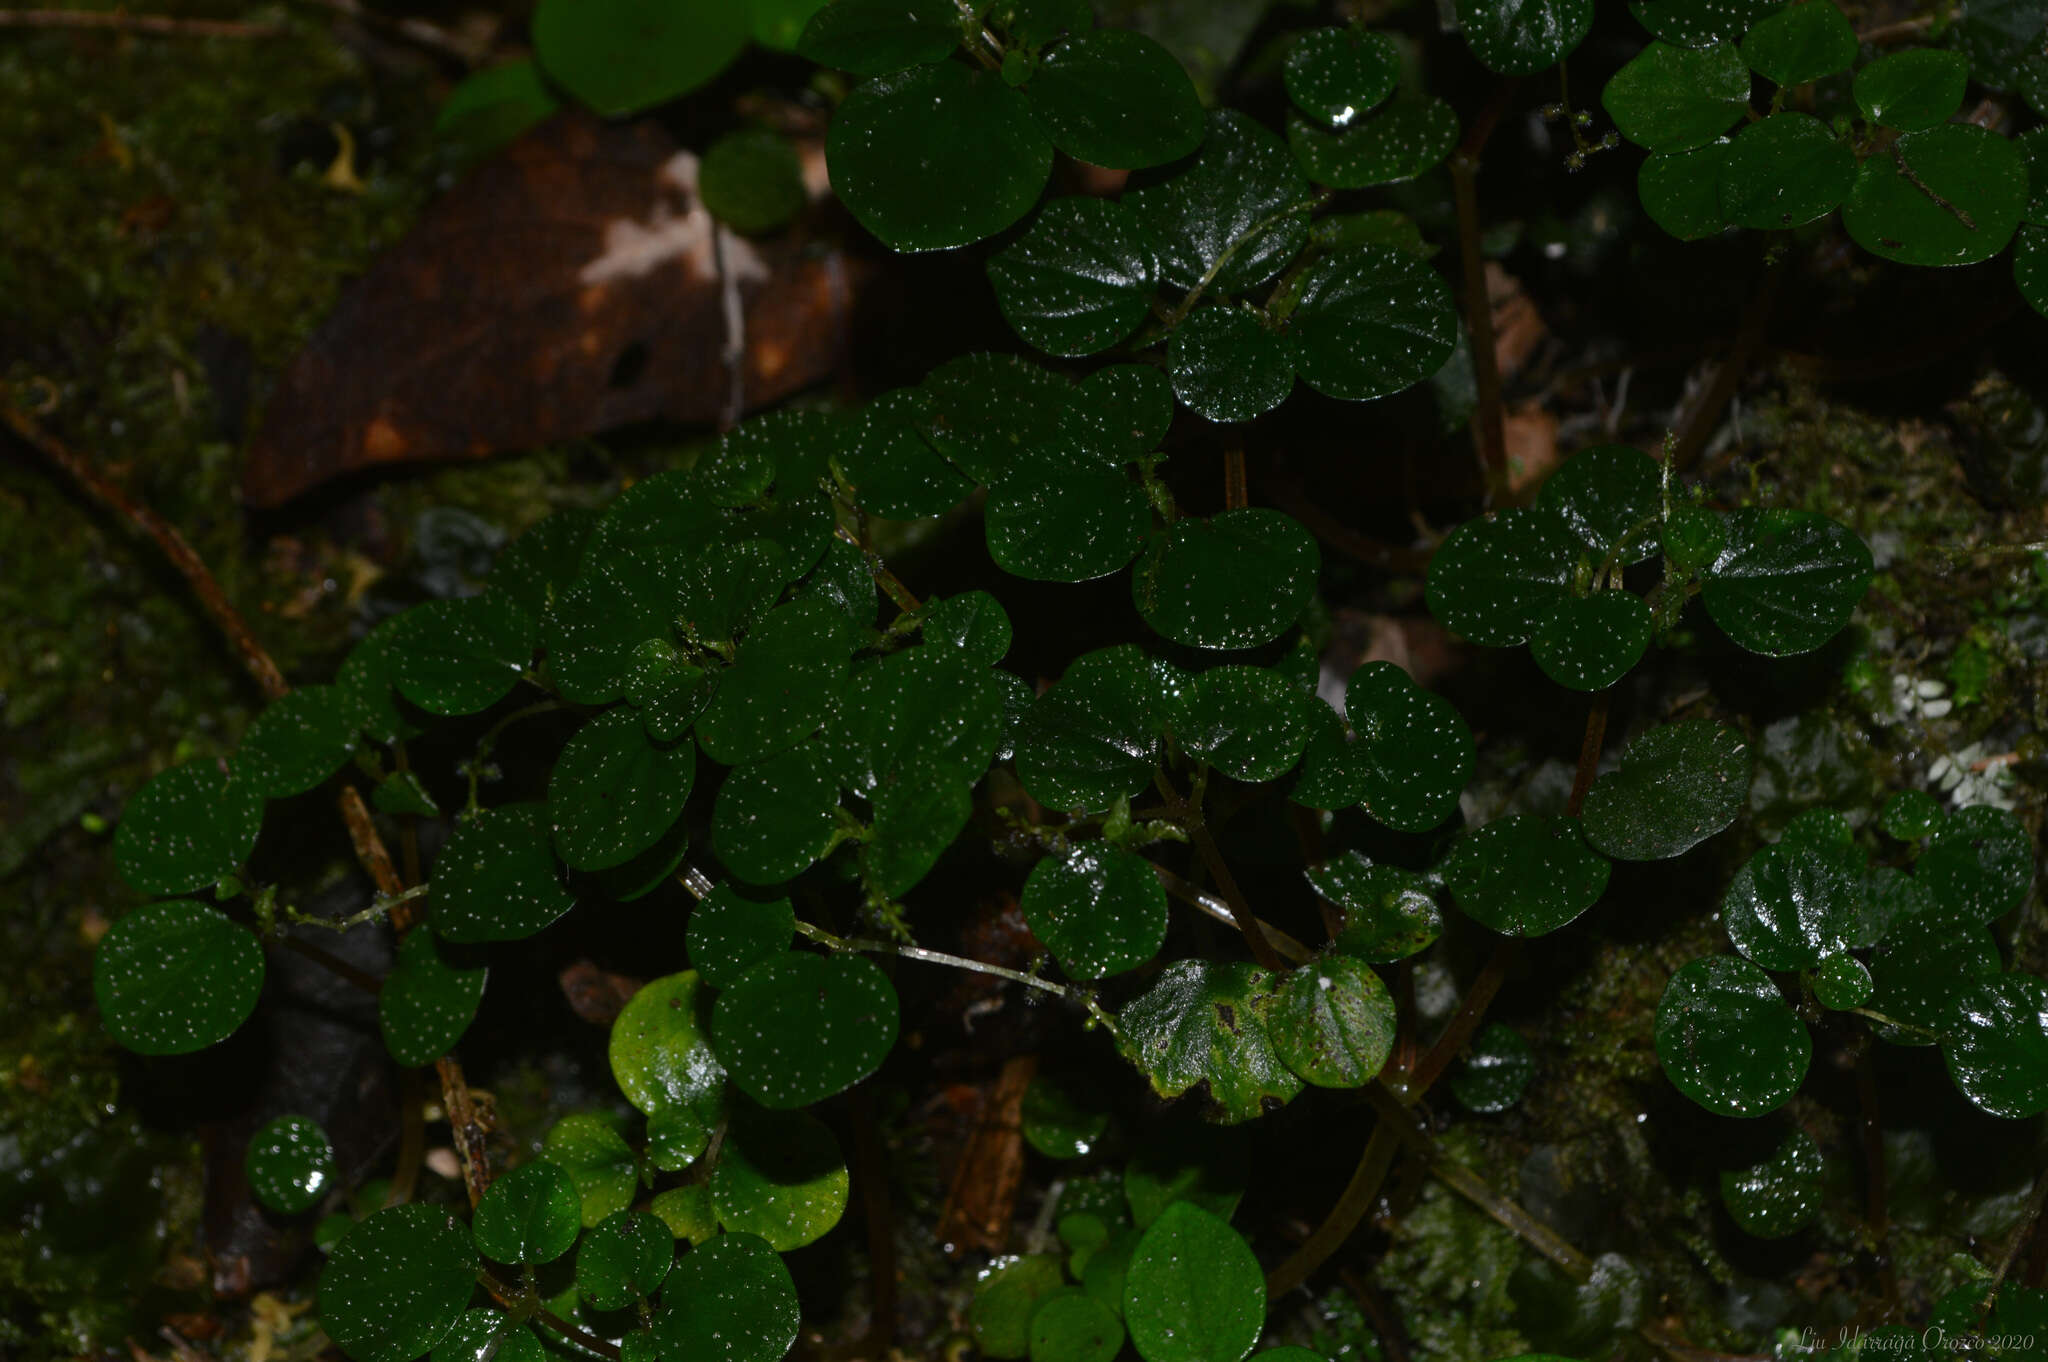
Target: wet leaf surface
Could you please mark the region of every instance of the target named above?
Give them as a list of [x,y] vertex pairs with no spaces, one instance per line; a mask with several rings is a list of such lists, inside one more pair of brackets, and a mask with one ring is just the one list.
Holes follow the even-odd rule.
[[606,1218],[584,1235],[575,1255],[575,1279],[577,1292],[587,1305],[596,1310],[620,1310],[651,1298],[663,1283],[675,1261],[675,1238],[661,1220],[649,1214],[621,1211]]
[[176,894],[196,891],[238,871],[253,850],[261,828],[265,802],[255,779],[240,778],[234,766],[211,759],[195,759],[172,766],[154,776],[130,799],[115,830],[113,853],[118,874],[132,888],[147,894]]
[[1456,338],[1456,310],[1447,287],[1431,267],[1393,248],[1363,247],[1326,256],[1312,265],[1302,279],[1286,338],[1302,381],[1326,395],[1351,400],[1369,400],[1402,391],[1439,370],[1450,357]]
[[1286,341],[1247,309],[1218,305],[1197,307],[1173,332],[1169,340],[1168,363],[1174,394],[1183,405],[1214,423],[1246,422],[1280,405],[1292,391],[1296,374]]
[[694,780],[697,747],[686,739],[666,746],[649,741],[639,712],[621,706],[597,716],[576,733],[558,758],[549,779],[548,808],[555,849],[569,866],[593,871],[623,864],[658,843],[680,817]]
[[1471,777],[1475,758],[1472,733],[1453,702],[1417,686],[1407,674],[1391,662],[1372,662],[1352,673],[1346,693],[1346,713],[1356,732],[1365,767],[1361,804],[1375,819],[1399,831],[1420,832],[1435,827],[1451,813]]
[[444,1208],[411,1203],[376,1211],[348,1232],[334,1248],[318,1285],[318,1311],[325,1333],[356,1362],[407,1362],[442,1342],[462,1315],[475,1286],[476,1261],[468,1235]]
[[1124,1317],[1133,1342],[1147,1362],[1238,1362],[1256,1345],[1265,1317],[1264,1277],[1249,1245],[1228,1223],[1192,1204],[1180,1202],[1168,1207],[1147,1230],[1132,1255],[1126,1278]]
[[837,1093],[873,1072],[892,1048],[898,1033],[898,1006],[894,988],[878,967],[862,956],[820,956],[793,952],[753,965],[719,995],[714,1006],[712,1032],[716,1052],[737,1087],[770,1109],[804,1107]]
[[621,1092],[632,1105],[651,1117],[678,1107],[695,1112],[707,1125],[714,1124],[722,1108],[725,1074],[706,1031],[711,1011],[710,997],[694,972],[686,971],[651,980],[626,1004],[612,1027],[608,1048],[610,1068]]
[[1054,355],[1088,355],[1107,349],[1128,337],[1147,316],[1158,280],[1153,248],[1132,211],[1116,201],[1073,196],[1048,202],[1018,238],[990,257],[986,268],[1004,317],[1021,338],[1038,349]]
[[1702,597],[1709,615],[1741,647],[1770,656],[1784,656],[1818,649],[1844,625],[1862,598],[1874,571],[1868,547],[1852,531],[1826,516],[1804,511],[1744,509],[1725,517],[1727,540],[1718,557],[1703,570]]
[[1795,1128],[1769,1159],[1747,1168],[1720,1173],[1721,1200],[1744,1231],[1763,1238],[1781,1238],[1803,1228],[1819,1212],[1823,1194],[1823,1163],[1821,1153],[1811,1136]]
[[1447,1081],[1453,1096],[1469,1110],[1485,1115],[1507,1110],[1520,1101],[1536,1071],[1536,1055],[1520,1032],[1496,1021],[1487,1025],[1475,1036],[1463,1063],[1448,1075]]
[[1619,767],[1597,779],[1584,800],[1584,827],[1589,844],[1620,860],[1657,860],[1677,856],[1730,825],[1748,797],[1752,765],[1748,743],[1738,731],[1701,718],[1653,728],[1632,741],[1623,753]]
[[432,931],[416,928],[399,941],[395,964],[377,993],[379,1027],[389,1053],[403,1066],[427,1065],[451,1050],[473,1021],[486,987],[487,966],[459,964],[450,960]]
[[1696,49],[1656,41],[1644,49],[1611,79],[1602,94],[1602,104],[1624,137],[1652,152],[1680,152],[1705,145],[1729,129],[1746,111],[1751,87],[1751,74],[1733,43],[1718,42]]
[[1100,978],[1130,970],[1151,960],[1165,940],[1169,915],[1165,891],[1147,861],[1129,851],[1094,843],[1077,846],[1067,855],[1049,854],[1034,866],[1019,901],[1033,935],[1045,944],[1068,974],[1079,979]]
[[1278,136],[1243,114],[1222,109],[1210,114],[1205,139],[1192,160],[1138,176],[1123,200],[1156,245],[1162,282],[1175,289],[1190,290],[1207,279],[1208,290],[1221,295],[1241,292],[1271,279],[1299,252],[1306,236],[1306,212],[1291,211],[1309,200],[1311,190]]
[[1272,975],[1250,964],[1186,960],[1167,966],[1144,993],[1125,1004],[1119,1015],[1122,1051],[1149,1079],[1160,1096],[1172,1098],[1202,1084],[1221,1120],[1233,1123],[1255,1119],[1271,1105],[1284,1104],[1300,1090],[1301,1080],[1279,1059],[1267,1026],[1274,1000]]
[[707,1241],[683,1256],[672,1271],[662,1293],[662,1307],[652,1327],[664,1356],[704,1358],[709,1362],[774,1362],[793,1347],[800,1323],[796,1288],[779,1255],[759,1236],[735,1231]]
[[2013,973],[1977,983],[1961,997],[1956,1027],[1943,1047],[1950,1074],[1959,1090],[1980,1108],[1996,1116],[2014,1118],[2034,1116],[2048,1109],[2048,983],[2032,975]]
[[1610,863],[1587,846],[1577,821],[1539,815],[1511,815],[1489,823],[1455,843],[1438,870],[1458,907],[1480,923],[1509,936],[1538,937],[1567,925],[1595,904],[1604,891],[1611,871]]
[[1249,507],[1225,511],[1207,520],[1184,518],[1156,533],[1133,575],[1133,599],[1146,623],[1168,639],[1195,647],[1222,649],[1251,648],[1278,638],[1296,620],[1313,591],[1321,556],[1313,538],[1295,521],[1278,511]]
[[757,1236],[775,1251],[786,1252],[817,1241],[837,1224],[845,1210],[849,1188],[848,1174],[835,1137],[823,1123],[806,1111],[767,1111],[740,1106],[735,1112],[725,1147],[710,1181],[712,1201],[721,1224],[730,1232]]
[[540,932],[575,905],[564,883],[561,868],[551,851],[545,803],[528,802],[484,810],[458,826],[434,864],[430,916],[434,931],[447,940],[457,942],[517,940]]
[[527,1163],[495,1179],[478,1204],[471,1225],[476,1248],[490,1259],[507,1264],[547,1263],[563,1256],[574,1246],[582,1227],[581,1204],[573,1179],[559,1164],[543,1159]]
[[1591,27],[1594,7],[1590,0],[1510,0],[1506,3],[1491,3],[1486,0],[1460,0],[1455,8],[1466,40],[1476,57],[1491,70],[1504,75],[1526,75],[1550,68],[1576,49]]
[[1095,29],[1075,34],[1047,51],[1027,86],[1033,116],[1059,150],[1089,164],[1119,169],[1138,169],[1178,159],[1195,151],[1205,134],[1203,107],[1185,70],[1164,47],[1143,34],[1123,29]]
[[1460,130],[1456,112],[1442,99],[1403,97],[1339,131],[1328,132],[1295,115],[1288,122],[1288,144],[1303,173],[1313,182],[1335,189],[1357,189],[1400,183],[1416,178],[1441,163],[1456,146]]
[[1359,959],[1336,953],[1291,970],[1282,982],[1267,1021],[1281,1061],[1308,1082],[1319,1087],[1356,1088],[1375,1079],[1391,1052],[1396,1023],[1394,1002],[1380,976]]
[[333,1148],[319,1123],[305,1116],[285,1116],[268,1122],[251,1141],[244,1161],[251,1191],[269,1208],[287,1216],[303,1212],[318,1204],[333,1187],[336,1169]]
[[1395,90],[1401,58],[1394,42],[1384,33],[1349,27],[1327,27],[1307,30],[1297,35],[1287,50],[1282,74],[1290,100],[1307,114],[1341,127],[1383,101]]
[[255,934],[213,908],[190,900],[147,903],[116,920],[99,942],[93,960],[93,996],[108,1031],[126,1048],[145,1055],[178,1055],[198,1050],[229,1037],[254,1010],[265,976],[264,952]]
[[1832,0],[1810,0],[1804,4],[1786,7],[1755,22],[1739,45],[1743,58],[1757,72],[1780,86],[1796,86],[1847,70],[1855,62],[1858,46],[1853,28]]
[[2025,159],[2012,141],[1975,125],[1943,124],[1899,137],[1888,154],[1865,157],[1843,215],[1844,225],[1857,244],[1881,258],[1922,266],[1956,266],[1985,260],[2003,250],[2020,224],[2030,193]]
[[1757,1116],[1781,1106],[1798,1087],[1808,1068],[1812,1049],[1809,1033],[1763,970],[1740,957],[1719,955],[1693,960],[1671,977],[1658,1007],[1655,1030],[1656,1051],[1667,1077],[1689,1098],[1717,1114],[1738,1117]]
[[1320,894],[1344,911],[1344,925],[1334,944],[1337,950],[1367,961],[1387,963],[1417,954],[1435,941],[1442,931],[1442,916],[1436,902],[1434,884],[1423,876],[1393,866],[1372,864],[1361,852],[1351,851],[1305,873],[1309,883]]

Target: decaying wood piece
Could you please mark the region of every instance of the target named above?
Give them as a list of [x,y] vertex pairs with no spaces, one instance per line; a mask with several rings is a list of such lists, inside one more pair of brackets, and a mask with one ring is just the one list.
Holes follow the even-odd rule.
[[992,1088],[984,1093],[975,1125],[956,1167],[938,1225],[938,1239],[953,1256],[976,1250],[997,1254],[1005,1252],[1024,1166],[1024,1149],[1021,1131],[1021,1103],[1037,1067],[1037,1054],[1026,1053],[1007,1060]]

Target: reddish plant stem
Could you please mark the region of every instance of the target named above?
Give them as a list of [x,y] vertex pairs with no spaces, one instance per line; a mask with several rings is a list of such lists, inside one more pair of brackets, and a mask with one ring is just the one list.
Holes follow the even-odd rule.
[[1518,82],[1511,78],[1503,81],[1449,160],[1459,227],[1460,254],[1465,313],[1474,374],[1476,402],[1472,426],[1488,506],[1505,499],[1509,491],[1504,432],[1504,413],[1489,293],[1481,244],[1476,182],[1483,148],[1505,110]]
[[1200,802],[1181,795],[1161,769],[1155,772],[1155,785],[1175,819],[1182,824],[1223,900],[1229,908],[1254,958],[1262,967],[1283,973],[1289,968],[1266,935],[1223,859],[1206,823]]
[[1867,1184],[1867,1221],[1878,1262],[1887,1318],[1896,1318],[1899,1310],[1898,1282],[1889,1247],[1889,1226],[1882,1123],[1874,1062],[1875,1048],[1866,1035],[1863,1048],[1857,1059],[1856,1076]]
[[1458,1010],[1443,1033],[1417,1063],[1406,1086],[1406,1099],[1411,1105],[1419,1101],[1469,1042],[1498,991],[1517,952],[1518,942],[1510,937],[1498,942],[1463,997]]
[[1224,499],[1226,509],[1238,509],[1249,505],[1246,477],[1246,463],[1244,450],[1238,446],[1232,446],[1224,451]]
[[1597,775],[1599,759],[1603,745],[1611,690],[1603,690],[1596,693],[1590,705],[1573,785],[1567,804],[1567,815],[1576,819],[1581,813],[1584,801]]
[[1384,1115],[1376,1122],[1348,1184],[1324,1220],[1294,1252],[1267,1275],[1267,1299],[1276,1299],[1305,1281],[1340,1247],[1366,1215],[1377,1196],[1402,1142],[1396,1123]]
[[1431,550],[1396,546],[1356,531],[1308,498],[1299,486],[1279,484],[1262,477],[1262,492],[1279,508],[1300,522],[1318,539],[1348,556],[1377,567],[1399,572],[1419,572],[1428,566]]

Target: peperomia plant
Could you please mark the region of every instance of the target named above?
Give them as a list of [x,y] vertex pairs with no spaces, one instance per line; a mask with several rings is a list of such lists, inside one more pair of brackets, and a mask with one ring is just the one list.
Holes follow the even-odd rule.
[[[633,483],[601,510],[559,510],[506,546],[480,591],[397,612],[354,643],[331,682],[277,691],[232,758],[173,764],[135,794],[113,842],[120,875],[146,897],[99,941],[94,988],[107,1028],[140,1055],[183,1055],[227,1040],[257,1008],[272,947],[310,954],[370,990],[391,1060],[436,1070],[447,1120],[472,1109],[457,1056],[512,944],[646,900],[649,956],[688,962],[641,985],[610,1022],[607,1062],[622,1101],[565,1113],[516,1167],[458,1134],[465,1198],[362,1204],[318,1123],[292,1114],[247,1145],[248,1183],[279,1216],[327,1214],[320,1326],[356,1362],[544,1354],[770,1362],[798,1343],[801,1292],[784,1258],[833,1233],[855,1197],[836,1112],[908,1048],[899,971],[935,965],[1021,987],[1180,1114],[1226,1128],[1371,1106],[1374,1130],[1325,1220],[1284,1249],[1233,1225],[1245,1181],[1213,1131],[1137,1152],[1118,1177],[1069,1180],[1028,1253],[991,1264],[965,1319],[983,1355],[1046,1362],[1239,1362],[1269,1337],[1268,1307],[1321,1269],[1365,1216],[1401,1156],[1536,1244],[1553,1266],[1523,1281],[1531,1330],[1589,1356],[1625,1332],[1662,1346],[1635,1266],[1573,1249],[1445,1151],[1427,1104],[1438,1078],[1470,1114],[1512,1110],[1541,1066],[1523,1034],[1484,1015],[1522,943],[1636,905],[1656,870],[1739,824],[1752,787],[1756,725],[1734,707],[1687,703],[1609,743],[1608,710],[1660,645],[1691,657],[1710,633],[1750,660],[1816,655],[1850,624],[1877,569],[1869,546],[1829,514],[1686,482],[1678,449],[1591,444],[1524,493],[1486,432],[1476,517],[1425,538],[1427,610],[1465,644],[1528,653],[1587,725],[1567,793],[1488,810],[1467,797],[1483,746],[1456,703],[1387,659],[1330,665],[1320,528],[1250,497],[1245,447],[1297,387],[1349,404],[1391,398],[1493,350],[1472,304],[1478,223],[1463,213],[1465,318],[1414,220],[1356,196],[1479,154],[1451,103],[1418,90],[1393,37],[1356,26],[1302,28],[1277,49],[1285,128],[1205,101],[1168,49],[1072,0],[873,0],[690,7],[546,2],[533,20],[537,65],[459,91],[443,120],[491,141],[569,95],[608,115],[648,108],[701,85],[752,38],[812,60],[836,102],[825,147],[833,190],[863,229],[901,254],[976,247],[1000,315],[1040,359],[976,349],[863,402],[799,405],[741,421],[699,457]],[[2008,965],[1992,928],[2032,885],[2033,841],[2011,813],[1901,793],[1884,807],[1882,864],[1842,813],[1811,808],[1727,876],[1720,917],[1733,950],[1678,965],[1654,1014],[1655,1053],[1672,1086],[1714,1114],[1760,1117],[1799,1092],[1821,1023],[1941,1051],[1956,1089],[1985,1113],[2021,1119],[2048,1110],[2048,982]],[[2029,299],[2048,228],[2028,173],[2041,141],[1952,121],[1970,86],[2035,89],[2045,59],[1965,20],[1958,42],[1869,59],[1832,0],[1787,5],[1650,0],[1631,8],[1654,36],[1603,93],[1619,135],[1644,147],[1642,203],[1675,236],[1804,228],[1840,208],[1849,238],[1884,260],[1961,265],[2012,248]],[[268,809],[334,781],[377,898],[338,919],[250,869]],[[703,198],[737,231],[773,232],[804,203],[795,153],[758,127],[730,134],[703,159]],[[1455,17],[1486,67],[1522,77],[1559,65],[1592,29],[1591,4],[1460,0]],[[1007,589],[1102,580],[1116,641],[1014,672]],[[1722,1180],[1729,1213],[1760,1237],[1797,1231],[1821,1204],[1819,1148],[1795,1126],[1770,1156]],[[1032,949],[1008,963],[933,949],[942,868],[965,866],[1014,898]],[[989,570],[920,600],[885,561],[881,523],[978,517]],[[1017,1123],[1044,1158],[1081,1159],[1112,1129],[1111,1103],[1044,1073],[1022,1089]],[[1297,831],[1298,902],[1269,905],[1244,892],[1220,827],[1259,819]],[[1491,952],[1423,1032],[1417,965],[1450,939]],[[307,938],[330,929],[391,937],[390,967],[371,978]],[[1060,158],[1131,175],[1115,191],[1045,195]],[[1191,491],[1183,451],[1225,439],[1222,505]],[[409,875],[383,846],[404,835]]]

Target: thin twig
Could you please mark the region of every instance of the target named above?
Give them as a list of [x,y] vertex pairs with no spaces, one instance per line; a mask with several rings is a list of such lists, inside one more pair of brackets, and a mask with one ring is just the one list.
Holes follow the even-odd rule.
[[837,528],[838,537],[862,551],[871,575],[900,610],[910,614],[921,609],[921,603],[886,566],[880,556],[866,546],[843,526]]
[[1154,783],[1172,814],[1183,826],[1209,874],[1227,905],[1254,958],[1263,967],[1280,973],[1290,968],[1270,942],[1224,861],[1204,818],[1201,799],[1182,796],[1162,770],[1156,770]]
[[311,943],[294,937],[278,937],[278,942],[281,946],[317,963],[366,994],[374,997],[380,992],[382,981],[346,961]]
[[1249,503],[1247,487],[1245,453],[1241,445],[1233,445],[1224,451],[1224,499],[1226,509],[1238,509],[1246,507]]
[[1397,1123],[1384,1117],[1376,1123],[1347,1186],[1322,1222],[1294,1252],[1267,1275],[1267,1297],[1274,1300],[1303,1283],[1342,1246],[1371,1209],[1402,1142]]
[[256,39],[282,36],[289,31],[281,25],[128,13],[120,11],[85,11],[65,9],[38,9],[30,10],[0,10],[0,28],[39,29],[105,30],[158,36]]
[[1879,1266],[1879,1275],[1888,1317],[1897,1318],[1899,1306],[1898,1283],[1889,1248],[1889,1225],[1884,1143],[1874,1059],[1875,1047],[1865,1035],[1865,1043],[1857,1059],[1856,1075],[1864,1157],[1866,1165],[1867,1220]]
[[[1156,877],[1168,893],[1229,927],[1237,928],[1237,920],[1228,905],[1165,868],[1154,863],[1152,868]],[[1262,919],[1256,919],[1260,928],[1279,953],[1293,964],[1302,964],[1312,958],[1313,952],[1300,941]]]
[[1488,506],[1505,498],[1508,492],[1503,403],[1492,322],[1492,308],[1481,246],[1476,187],[1477,175],[1484,147],[1504,111],[1518,81],[1505,79],[1449,160],[1458,221],[1463,290],[1475,384],[1476,403],[1472,425]]
[[1442,1035],[1418,1061],[1406,1085],[1407,1101],[1411,1104],[1420,1100],[1472,1038],[1503,981],[1509,966],[1517,953],[1518,940],[1505,938],[1498,942],[1461,1001],[1459,1009]]
[[1567,806],[1567,815],[1574,818],[1580,816],[1584,801],[1595,780],[1604,740],[1611,688],[1596,693],[1590,705],[1574,780]]
[[388,16],[367,8],[355,0],[303,0],[308,3],[333,11],[371,27],[382,29],[424,49],[452,59],[466,67],[475,66],[487,52],[485,46],[460,39],[448,31],[420,18]]
[[1120,1036],[1113,1019],[1088,991],[994,964],[911,945],[873,939],[840,937],[799,918],[794,925],[798,933],[831,949],[886,954],[922,962],[948,966],[1000,978],[1083,1004],[1093,1018],[1115,1037]]

